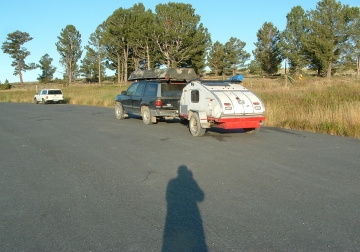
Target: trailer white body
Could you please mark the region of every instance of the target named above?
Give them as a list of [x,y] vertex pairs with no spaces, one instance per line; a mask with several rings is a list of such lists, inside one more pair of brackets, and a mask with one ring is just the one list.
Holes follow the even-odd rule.
[[189,128],[192,135],[197,136],[202,136],[205,132],[207,128],[216,127],[226,129],[243,129],[247,132],[256,132],[260,127],[265,119],[265,107],[262,101],[253,93],[238,82],[236,83],[229,81],[208,81],[194,80],[185,86],[180,101],[180,109],[179,114],[181,118],[189,120]]

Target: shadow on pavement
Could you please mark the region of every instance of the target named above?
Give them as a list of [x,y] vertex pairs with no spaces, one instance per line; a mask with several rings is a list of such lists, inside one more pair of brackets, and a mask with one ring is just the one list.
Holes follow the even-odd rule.
[[193,178],[192,172],[185,166],[180,166],[178,169],[178,176],[175,178],[169,181],[166,192],[167,210],[163,239],[162,252],[175,251],[207,251],[207,249],[201,216],[197,203],[203,201],[205,195]]

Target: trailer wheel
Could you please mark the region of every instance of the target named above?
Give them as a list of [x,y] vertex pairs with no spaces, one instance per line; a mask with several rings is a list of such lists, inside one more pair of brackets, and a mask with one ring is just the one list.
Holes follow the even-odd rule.
[[145,106],[142,109],[142,117],[144,124],[149,125],[153,123],[152,120],[150,111],[149,107]]
[[124,110],[122,104],[120,102],[116,102],[115,107],[115,115],[116,119],[120,120],[125,118]]
[[244,129],[245,133],[250,134],[254,134],[258,133],[258,132],[260,128],[248,128]]
[[193,113],[190,118],[189,123],[189,129],[191,134],[196,137],[200,137],[204,135],[206,131],[206,129],[201,127],[199,116],[197,113]]

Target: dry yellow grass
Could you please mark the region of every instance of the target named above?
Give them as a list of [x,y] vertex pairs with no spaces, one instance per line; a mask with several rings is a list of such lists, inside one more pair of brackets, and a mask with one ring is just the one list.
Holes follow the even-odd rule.
[[[266,117],[265,126],[270,126],[288,128],[358,138],[360,138],[360,80],[348,77],[335,77],[330,80],[321,78],[308,77],[303,80],[292,83],[284,79],[250,78],[245,78],[243,85],[251,90],[255,93],[264,101],[266,108]],[[33,96],[36,90],[43,88],[61,88],[64,93],[65,100],[70,104],[94,106],[113,107],[115,96],[128,87],[128,84],[106,84],[102,85],[92,84],[79,84],[67,86],[53,84],[49,85],[26,85],[21,88],[17,87],[10,90],[0,90],[0,102],[33,102]]]

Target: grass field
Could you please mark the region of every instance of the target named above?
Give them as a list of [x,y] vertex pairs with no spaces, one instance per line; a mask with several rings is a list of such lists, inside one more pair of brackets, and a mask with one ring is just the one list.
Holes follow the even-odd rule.
[[[334,77],[330,79],[312,77],[308,77],[300,81],[293,83],[284,79],[252,78],[245,78],[243,85],[258,95],[264,101],[266,108],[266,117],[265,126],[270,126],[301,130],[356,138],[360,138],[360,80],[352,77]],[[113,107],[115,96],[123,90],[127,88],[129,84],[76,84],[68,86],[69,87],[56,84],[40,85],[30,84],[26,84],[21,87],[14,87],[9,90],[0,90],[0,102],[33,102],[33,96],[38,89],[45,88],[62,88],[66,102],[72,104],[94,106]]]

